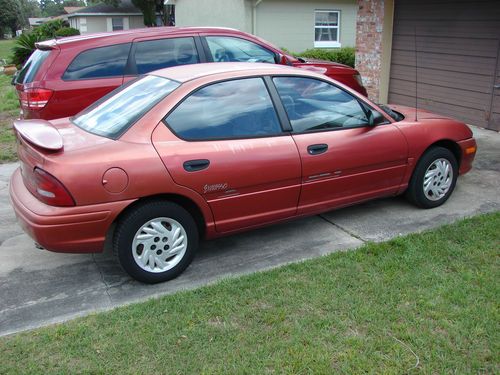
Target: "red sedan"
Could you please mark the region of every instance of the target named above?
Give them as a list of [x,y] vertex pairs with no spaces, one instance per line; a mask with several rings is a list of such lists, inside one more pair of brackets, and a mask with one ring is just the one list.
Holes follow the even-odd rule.
[[469,128],[463,123],[424,111],[395,106],[381,107],[344,85],[321,74],[284,66],[253,63],[221,63],[164,69],[138,78],[119,88],[74,117],[55,120],[22,120],[15,123],[21,167],[13,174],[10,187],[11,200],[21,226],[41,247],[58,252],[101,252],[106,238],[110,238],[121,265],[132,277],[145,282],[160,282],[176,277],[190,264],[201,238],[212,238],[378,198],[406,193],[408,199],[420,207],[429,208],[443,204],[453,192],[458,175],[470,171],[476,150],[476,143]]

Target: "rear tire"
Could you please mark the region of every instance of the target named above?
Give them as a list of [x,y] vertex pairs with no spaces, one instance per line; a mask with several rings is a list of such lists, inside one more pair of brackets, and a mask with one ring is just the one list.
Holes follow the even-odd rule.
[[448,149],[441,147],[433,147],[424,153],[417,164],[410,181],[406,196],[409,201],[422,208],[433,208],[442,205],[450,196],[454,189],[458,175],[458,163],[453,153]]
[[113,240],[113,250],[124,270],[136,280],[147,283],[156,283],[166,281],[174,278],[181,274],[190,264],[198,247],[199,238],[197,225],[190,213],[180,206],[174,203],[166,201],[150,201],[139,206],[127,213],[118,221]]

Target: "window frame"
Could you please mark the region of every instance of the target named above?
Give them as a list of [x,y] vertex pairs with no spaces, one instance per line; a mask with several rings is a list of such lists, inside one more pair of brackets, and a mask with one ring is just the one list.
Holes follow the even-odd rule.
[[[105,79],[114,79],[126,76],[129,68],[130,54],[133,45],[132,41],[123,43],[103,45],[103,46],[91,47],[79,52],[66,66],[64,70],[61,75],[61,80],[65,82],[72,82],[88,80]],[[123,73],[120,75],[105,76],[93,77],[82,78],[72,79],[64,78],[65,74],[72,63],[82,54],[92,50],[111,47],[121,45],[127,45],[128,43],[129,47],[127,54],[126,53],[127,58],[123,69]]]
[[[269,78],[273,86],[276,91],[277,97],[285,115],[287,123],[287,127],[290,129],[289,133],[293,135],[308,134],[318,133],[322,132],[339,131],[353,129],[366,128],[364,127],[373,128],[379,126],[393,124],[389,119],[388,121],[386,112],[377,110],[379,109],[374,108],[372,104],[367,102],[358,96],[327,80],[319,77],[315,77],[299,75],[281,74],[277,74],[273,75],[270,75]],[[361,111],[363,105],[374,111],[381,113],[385,120],[384,122],[374,125],[368,125],[370,124],[356,126],[321,129],[300,132],[294,130],[287,113],[278,90],[274,82],[274,78],[303,78],[315,80],[329,84],[350,95],[358,101]]]
[[[111,17],[111,26],[112,30],[110,31],[121,31],[125,30],[125,26],[124,17]],[[120,20],[121,22],[121,28],[119,28],[115,29],[115,25],[113,23],[114,20]]]
[[[271,138],[285,136],[289,136],[291,127],[285,112],[279,97],[276,97],[277,93],[273,93],[273,89],[276,90],[273,84],[266,77],[270,79],[269,76],[265,76],[258,74],[240,77],[236,77],[217,80],[204,84],[192,90],[188,93],[167,112],[163,117],[161,121],[172,133],[176,137],[187,142],[205,142],[231,140],[257,139],[266,138]],[[281,129],[281,133],[269,135],[261,135],[233,137],[208,138],[206,139],[191,139],[180,136],[171,126],[168,122],[167,119],[183,102],[197,92],[209,86],[220,83],[238,80],[250,79],[252,78],[259,78],[262,80],[271,100],[271,103],[275,112]],[[273,87],[270,89],[269,85]]]
[[206,62],[215,62],[213,58],[212,53],[208,44],[207,38],[217,37],[218,38],[226,38],[237,39],[257,45],[263,49],[268,51],[274,55],[274,64],[279,64],[279,52],[276,51],[255,41],[244,38],[240,36],[220,34],[206,34],[201,37],[201,41],[203,46],[206,57]]
[[[314,48],[341,48],[340,36],[341,14],[341,10],[337,9],[314,9]],[[337,13],[337,26],[318,26],[316,23],[316,15],[319,13]],[[316,30],[321,28],[336,29],[337,31],[337,39],[334,41],[316,41]]]

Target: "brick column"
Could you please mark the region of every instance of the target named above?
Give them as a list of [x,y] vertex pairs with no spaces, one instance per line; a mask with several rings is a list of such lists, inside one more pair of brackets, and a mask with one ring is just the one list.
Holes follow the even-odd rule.
[[360,73],[362,77],[364,85],[367,89],[369,98],[377,103],[380,99],[380,80],[382,69],[382,52],[383,48],[382,43],[383,39],[384,17],[384,0],[357,0],[358,5],[356,39],[356,68]]

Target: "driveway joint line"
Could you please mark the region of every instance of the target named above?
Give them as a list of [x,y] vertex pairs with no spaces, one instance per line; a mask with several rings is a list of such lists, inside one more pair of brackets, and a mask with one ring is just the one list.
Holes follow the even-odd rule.
[[328,223],[336,227],[352,237],[353,237],[363,242],[364,243],[369,242],[360,236],[349,230],[336,223],[331,220],[330,220],[321,214],[320,213],[319,217]]
[[95,255],[93,252],[91,255],[94,262],[101,277],[101,280],[102,282],[105,286],[105,292],[108,298],[110,304],[112,305],[112,301],[111,297],[109,293],[109,286],[105,280],[104,275],[96,259],[95,260]]

